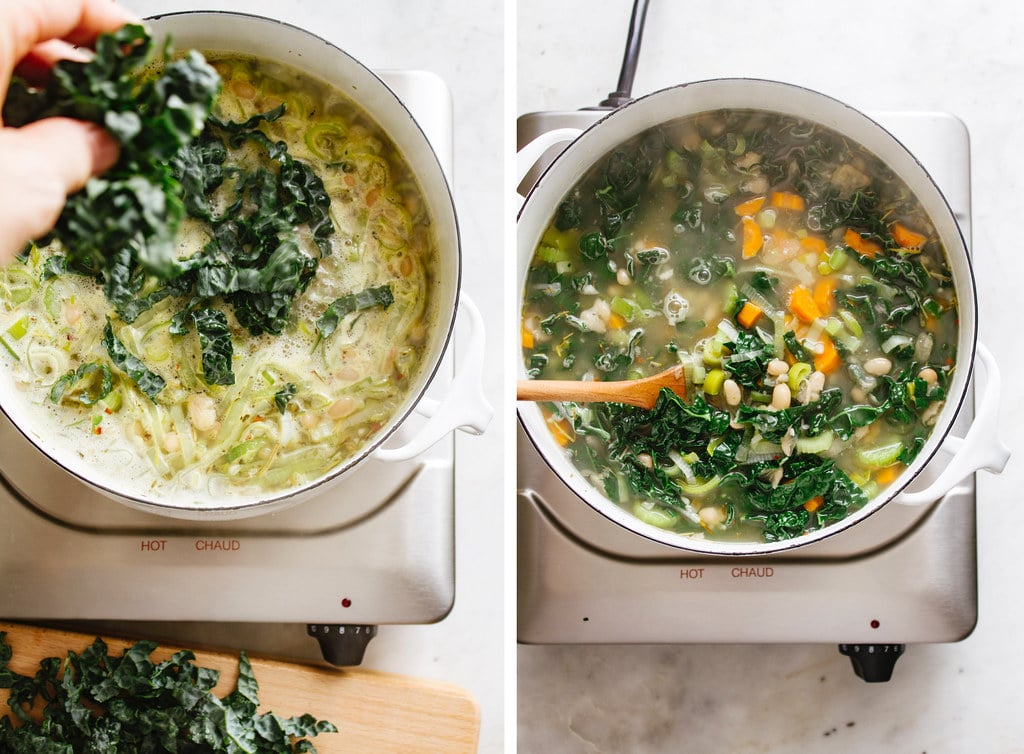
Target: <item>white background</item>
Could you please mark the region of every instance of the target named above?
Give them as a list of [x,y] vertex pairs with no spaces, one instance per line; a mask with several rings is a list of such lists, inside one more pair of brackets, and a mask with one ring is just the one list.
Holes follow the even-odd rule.
[[[123,0],[124,4],[143,16],[182,10],[233,10],[276,18],[307,29],[337,45],[372,69],[421,69],[441,75],[453,93],[455,118],[454,195],[464,248],[463,290],[475,300],[488,324],[487,364],[500,364],[503,352],[499,330],[503,301],[500,273],[504,217],[501,200],[503,104],[503,12],[500,0],[427,2],[376,0],[369,2],[294,0]],[[368,647],[365,665],[374,669],[451,682],[462,686],[480,703],[482,713],[481,752],[501,752],[503,737],[503,579],[502,440],[507,412],[499,411],[484,437],[459,436],[456,441],[456,599],[454,609],[444,621],[432,626],[384,627]],[[488,369],[484,389],[493,405],[501,402],[501,370]]]
[[[657,752],[1003,752],[1024,751],[1024,718],[1018,707],[1024,662],[1019,522],[1024,466],[1017,456],[1001,477],[979,475],[979,621],[974,634],[959,644],[908,647],[888,685],[868,685],[856,677],[835,646],[519,647],[519,750],[543,753],[616,751]],[[1019,303],[1021,299],[1024,142],[1024,7],[1019,3],[865,0],[853,4],[798,0],[774,3],[727,0],[711,3],[651,0],[634,95],[682,82],[724,76],[747,76],[788,81],[822,91],[863,110],[942,110],[964,119],[971,135],[975,266],[980,302],[980,338],[993,349],[1005,379],[1002,436],[1019,455],[1022,412],[1019,388],[1024,359]],[[632,1],[518,0],[517,113],[595,105],[616,86]]]

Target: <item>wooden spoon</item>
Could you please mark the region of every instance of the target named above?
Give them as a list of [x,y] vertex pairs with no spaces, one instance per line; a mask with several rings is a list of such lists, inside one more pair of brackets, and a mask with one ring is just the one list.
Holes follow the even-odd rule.
[[683,366],[675,366],[652,376],[634,380],[610,381],[540,380],[520,380],[517,384],[517,399],[533,401],[568,401],[580,403],[593,402],[617,402],[649,409],[653,408],[662,388],[668,388],[681,398],[685,398],[685,379]]

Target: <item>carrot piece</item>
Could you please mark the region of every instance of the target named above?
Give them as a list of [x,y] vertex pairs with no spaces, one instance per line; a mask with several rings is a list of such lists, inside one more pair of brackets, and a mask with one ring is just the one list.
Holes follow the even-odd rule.
[[615,312],[612,312],[608,322],[609,327],[614,330],[622,330],[626,325],[626,321],[624,317]]
[[525,325],[521,327],[521,344],[523,348],[528,349],[534,348],[535,342],[533,333]]
[[789,299],[789,309],[803,322],[809,324],[822,315],[809,290],[801,285],[799,285],[792,289]]
[[836,284],[834,280],[830,278],[825,278],[818,282],[815,288],[813,298],[822,316],[826,316],[832,312],[834,300],[833,295],[836,288]]
[[734,208],[734,212],[739,216],[751,216],[757,213],[763,206],[766,200],[766,196],[759,196],[745,201],[739,204]]
[[549,415],[547,422],[550,431],[557,442],[563,447],[567,446],[574,439],[575,433],[571,425],[566,419],[562,418],[557,419]]
[[763,312],[762,309],[751,301],[747,301],[737,316],[737,321],[745,328],[751,328]]
[[819,254],[824,254],[827,250],[827,244],[823,239],[813,236],[808,236],[801,239],[801,245],[805,250]]
[[925,235],[911,230],[897,222],[892,228],[892,234],[895,241],[902,247],[908,249],[918,249],[926,242],[927,238]]
[[771,205],[777,208],[798,211],[803,211],[806,206],[804,199],[796,193],[777,191],[771,193]]
[[763,233],[758,223],[753,219],[745,216],[742,220],[742,255],[745,260],[753,257],[759,252],[763,245]]
[[817,511],[823,504],[824,500],[823,496],[818,496],[811,499],[804,503],[803,507],[808,511],[813,512]]
[[824,336],[821,341],[824,346],[824,351],[820,354],[815,354],[814,359],[815,369],[825,374],[830,374],[836,370],[840,365],[841,361],[839,354],[833,342],[828,336]]
[[891,484],[899,475],[904,467],[898,463],[880,470],[876,472],[874,481],[883,488]]
[[873,258],[881,251],[881,246],[876,243],[863,238],[859,233],[852,229],[846,229],[844,236],[844,243],[855,251],[862,255]]

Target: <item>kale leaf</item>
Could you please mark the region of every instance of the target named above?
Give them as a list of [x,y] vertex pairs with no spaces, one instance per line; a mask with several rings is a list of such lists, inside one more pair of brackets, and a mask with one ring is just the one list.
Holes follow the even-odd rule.
[[97,362],[88,362],[79,366],[77,370],[71,370],[56,381],[51,388],[49,396],[51,402],[58,403],[62,400],[72,401],[84,406],[93,405],[110,394],[113,387],[113,379],[109,368],[104,364]]
[[203,376],[207,384],[234,385],[235,379],[231,366],[233,353],[233,346],[226,317],[223,312],[210,308],[204,308],[192,312],[191,316],[199,337],[202,354]]
[[295,384],[289,382],[280,390],[274,396],[274,404],[282,415],[286,410],[288,402],[297,394],[297,388]]
[[767,365],[774,357],[774,350],[773,345],[767,342],[754,332],[740,331],[732,341],[725,344],[732,351],[732,355],[727,358],[726,368],[730,375],[739,385],[750,388],[758,388],[763,379]]
[[[170,277],[176,268],[173,241],[184,212],[181,183],[173,176],[170,164],[176,153],[200,133],[221,85],[219,76],[196,51],[164,65],[159,77],[146,73],[153,56],[153,40],[142,26],[128,25],[115,32],[98,37],[95,54],[88,62],[64,60],[56,65],[48,88],[35,90],[17,78],[13,83],[3,113],[5,125],[18,126],[50,116],[65,116],[101,124],[122,144],[119,162],[103,176],[91,179],[84,189],[69,198],[54,230],[43,242],[56,238],[64,244],[69,269],[102,278],[107,295],[114,303],[128,301],[136,291],[130,271],[136,265],[160,277]],[[124,250],[113,262],[111,250]]]
[[329,305],[323,314],[315,323],[321,339],[329,337],[336,329],[342,319],[350,313],[378,306],[387,309],[393,302],[394,298],[389,284],[365,289],[354,294],[348,294],[337,299]]
[[114,365],[124,372],[134,381],[141,391],[154,401],[166,384],[165,380],[158,375],[149,370],[139,358],[129,352],[122,342],[114,335],[110,319],[108,318],[105,325],[103,342]]
[[10,689],[9,707],[20,723],[16,728],[9,717],[0,717],[0,751],[52,753],[133,751],[138,752],[249,752],[253,754],[280,754],[294,752],[316,752],[308,738],[338,730],[333,724],[307,714],[284,719],[272,712],[259,713],[259,687],[246,653],[240,653],[236,689],[220,699],[213,691],[219,679],[218,671],[196,665],[194,653],[184,649],[161,663],[150,658],[157,645],[143,640],[124,650],[120,657],[108,654],[108,647],[99,637],[81,653],[69,651],[66,658],[45,657],[34,676],[21,675],[8,668],[13,652],[4,632],[0,632],[0,688]]

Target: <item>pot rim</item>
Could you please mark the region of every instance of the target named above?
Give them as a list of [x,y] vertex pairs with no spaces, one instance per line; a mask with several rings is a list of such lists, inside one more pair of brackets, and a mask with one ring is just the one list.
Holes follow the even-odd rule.
[[[781,110],[776,101],[736,105],[732,107],[781,113],[813,121],[842,134],[875,153],[877,144],[867,147],[862,140],[849,136],[851,118],[877,134],[877,140],[889,143],[908,164],[896,174],[910,186],[909,172],[915,172],[913,192],[923,204],[922,189],[933,192],[926,207],[933,223],[946,222],[952,233],[940,235],[952,267],[954,254],[962,258],[965,274],[954,282],[960,316],[958,327],[958,346],[966,344],[966,352],[958,347],[956,372],[940,418],[917,457],[892,484],[858,510],[839,521],[800,536],[775,542],[735,542],[691,537],[648,525],[609,499],[581,476],[539,421],[539,408],[535,405],[519,403],[516,411],[521,427],[549,468],[574,495],[608,520],[633,533],[677,549],[721,556],[759,556],[781,553],[818,542],[856,525],[889,503],[920,475],[945,442],[964,404],[975,363],[978,331],[976,282],[968,246],[950,205],[925,167],[901,141],[877,121],[843,101],[807,87],[774,80],[748,77],[713,78],[673,85],[644,95],[606,114],[586,128],[547,165],[525,197],[517,217],[517,225],[533,214],[546,225],[555,207],[529,209],[546,182],[559,178],[558,185],[567,184],[558,199],[578,182],[579,177],[617,145],[653,127],[669,121],[719,109],[724,106],[684,109],[652,122],[630,112],[686,91],[712,87],[752,86],[766,92],[792,91],[805,98],[812,98],[841,114],[845,124],[822,123],[821,117]],[[517,245],[517,301],[522,309],[524,276],[537,242],[519,237]],[[632,118],[628,134],[610,143],[607,137],[596,144],[586,143],[625,118]],[[572,172],[574,158],[582,166],[571,181],[558,174]],[[525,365],[521,355],[517,359],[518,377],[525,378]],[[879,158],[893,170],[891,160]]]
[[[453,249],[438,249],[438,254],[453,254],[454,277],[451,302],[435,301],[437,321],[437,345],[432,364],[425,365],[417,378],[419,387],[407,395],[400,409],[393,414],[386,427],[380,431],[355,454],[318,477],[303,484],[255,498],[248,497],[231,504],[198,506],[187,502],[176,504],[158,499],[149,499],[133,492],[118,489],[64,463],[59,449],[44,447],[46,438],[33,436],[8,410],[5,400],[0,399],[0,409],[23,437],[38,450],[72,476],[109,497],[144,511],[172,517],[188,517],[235,518],[258,515],[293,505],[317,493],[365,461],[399,429],[414,411],[437,376],[452,341],[461,295],[463,267],[461,231],[451,186],[434,148],[423,129],[406,105],[374,71],[336,44],[307,29],[285,21],[247,12],[223,10],[185,10],[154,14],[143,19],[148,24],[174,18],[215,16],[241,19],[245,22],[285,28],[304,37],[311,43],[320,43],[365,74],[374,86],[386,93],[389,100],[398,106],[415,131],[413,138],[422,142],[417,145],[399,144],[390,128],[366,108],[362,101],[340,82],[325,81],[324,77],[292,62],[286,64],[334,87],[358,107],[370,114],[375,124],[394,141],[408,161],[406,146],[418,148],[426,147],[426,158],[444,189],[443,196],[438,196],[429,204],[436,214],[442,213],[450,218],[453,235]],[[150,29],[157,39],[163,37],[158,29]],[[413,172],[421,186],[423,182],[418,172]],[[445,312],[449,315],[447,323],[443,324]]]

